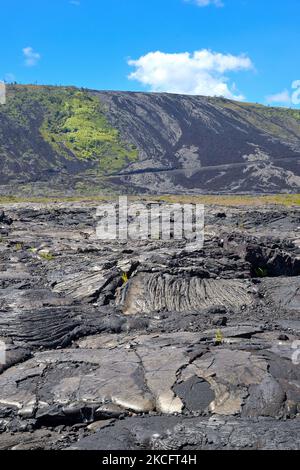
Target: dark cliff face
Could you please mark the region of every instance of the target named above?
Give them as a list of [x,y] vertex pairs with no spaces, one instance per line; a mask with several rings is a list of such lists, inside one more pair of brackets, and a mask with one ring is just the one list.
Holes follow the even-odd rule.
[[234,102],[225,99],[164,94],[117,92],[100,92],[67,88],[18,86],[9,88],[9,104],[0,106],[0,185],[28,182],[54,182],[63,188],[74,181],[84,186],[86,182],[101,177],[102,185],[134,192],[172,193],[267,192],[300,192],[300,111],[277,108],[269,108],[259,105]]
[[123,137],[134,143],[140,151],[140,161],[132,164],[120,173],[127,174],[118,180],[145,190],[149,188],[158,192],[257,192],[299,191],[300,185],[300,115],[298,111],[269,108],[258,105],[233,102],[223,99],[163,94],[105,92],[99,94],[101,101],[106,104],[108,111],[108,118],[113,125],[119,128]]

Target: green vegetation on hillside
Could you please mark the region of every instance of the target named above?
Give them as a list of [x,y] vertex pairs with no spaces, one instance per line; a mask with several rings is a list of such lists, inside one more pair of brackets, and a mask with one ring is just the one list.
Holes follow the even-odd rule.
[[160,200],[170,203],[195,203],[207,205],[234,206],[254,206],[277,205],[290,207],[293,206],[300,206],[300,194],[275,194],[273,195],[263,195],[259,196],[245,195],[205,195],[201,196],[169,195],[157,197]]
[[245,121],[258,128],[278,138],[293,140],[300,138],[300,129],[299,125],[300,117],[300,110],[288,108],[264,106],[260,104],[256,104],[250,103],[233,101],[221,98],[208,98],[211,104],[217,104],[223,108],[228,109],[234,112],[237,119]]
[[[191,203],[196,204],[223,206],[249,206],[253,207],[268,206],[285,206],[287,207],[300,206],[300,194],[284,194],[261,196],[233,195],[234,196],[220,195],[204,195],[200,196],[180,195],[148,196],[143,194],[142,196],[128,196],[129,201],[145,201],[187,204]],[[81,202],[94,202],[113,201],[117,202],[117,195],[106,195],[96,196],[91,195],[87,196],[78,194],[71,197],[56,196],[50,197],[36,197],[0,196],[0,205],[29,202],[36,203]]]
[[35,123],[45,141],[49,143],[57,154],[66,158],[76,158],[82,160],[88,160],[99,161],[99,170],[104,173],[109,173],[118,171],[131,162],[138,159],[138,150],[122,140],[117,129],[113,128],[107,120],[104,109],[98,98],[86,91],[73,88],[66,88],[30,86],[11,86],[9,90],[7,104],[4,111],[15,123],[29,130]]
[[[134,193],[141,191],[175,191],[179,188],[186,188],[187,192],[225,193],[238,191],[242,194],[260,192],[298,191],[299,183],[297,165],[299,154],[300,130],[300,110],[269,107],[248,103],[241,103],[220,98],[184,97],[177,95],[149,95],[114,92],[105,93],[71,87],[24,85],[7,85],[7,104],[0,106],[0,187],[2,194],[35,197],[110,194],[117,194],[122,191]],[[171,168],[179,170],[175,172],[160,172],[160,168]],[[134,176],[124,176],[127,168]],[[193,109],[188,107],[189,99],[193,105]],[[224,171],[219,168],[228,164]]]

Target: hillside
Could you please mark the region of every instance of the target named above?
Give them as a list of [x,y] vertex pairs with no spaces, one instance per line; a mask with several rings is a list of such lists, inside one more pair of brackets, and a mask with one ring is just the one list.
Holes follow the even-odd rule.
[[0,107],[0,193],[12,192],[18,187],[32,188],[36,184],[48,191],[69,190],[95,191],[99,188],[108,188],[113,191],[168,193],[260,192],[265,193],[288,192],[300,192],[300,111],[230,101],[226,99],[163,94],[117,92],[101,92],[72,88],[9,85],[7,104]]

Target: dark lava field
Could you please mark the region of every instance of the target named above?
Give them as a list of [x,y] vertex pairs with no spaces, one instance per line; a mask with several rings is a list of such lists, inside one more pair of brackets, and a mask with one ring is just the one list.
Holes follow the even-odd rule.
[[204,247],[191,249],[184,241],[101,241],[95,236],[96,203],[68,203],[46,204],[8,204],[0,209],[0,338],[6,349],[6,360],[0,367],[0,449],[202,450],[207,449],[300,449],[300,208],[275,206],[251,207],[206,206]]

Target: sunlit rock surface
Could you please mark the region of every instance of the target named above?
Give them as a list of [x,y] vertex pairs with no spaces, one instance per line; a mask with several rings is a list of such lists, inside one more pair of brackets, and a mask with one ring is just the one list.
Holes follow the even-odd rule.
[[203,248],[187,249],[185,241],[99,241],[95,233],[96,204],[6,205],[0,224],[1,234],[0,251],[0,340],[6,351],[6,362],[0,365],[0,449],[137,449],[217,449],[272,448],[299,449],[300,357],[300,254],[299,237],[300,217],[298,208],[262,207],[259,212],[250,208],[206,207],[206,234]]

